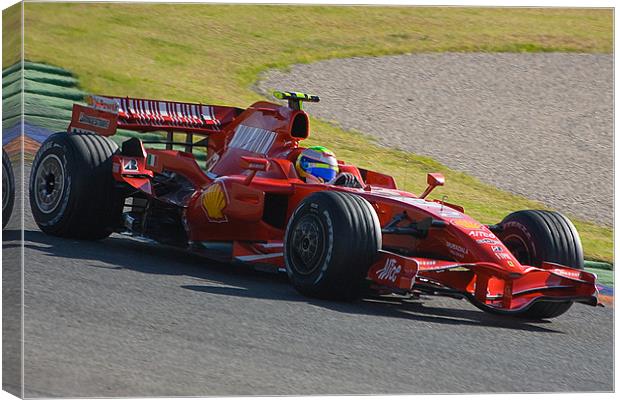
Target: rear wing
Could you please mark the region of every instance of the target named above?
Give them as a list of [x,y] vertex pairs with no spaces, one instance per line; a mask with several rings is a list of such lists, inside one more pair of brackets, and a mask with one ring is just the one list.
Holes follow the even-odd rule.
[[[184,144],[190,148],[194,146],[193,135],[207,136],[220,132],[244,110],[236,107],[205,105],[198,103],[187,103],[168,101],[143,99],[124,97],[89,96],[85,99],[88,105],[74,104],[71,123],[68,128],[68,133],[92,133],[105,136],[114,135],[118,129],[124,129],[141,132],[163,131],[168,133],[165,144],[171,149],[173,144]],[[175,143],[173,133],[186,133],[186,142]]]

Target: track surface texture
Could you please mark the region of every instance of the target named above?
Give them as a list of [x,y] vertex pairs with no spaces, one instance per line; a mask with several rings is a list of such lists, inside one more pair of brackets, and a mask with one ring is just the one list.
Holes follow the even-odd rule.
[[[25,220],[25,345],[25,397],[81,397],[203,395],[236,395],[495,392],[532,391],[611,391],[613,387],[613,309],[576,305],[566,314],[551,321],[531,322],[485,314],[464,301],[436,297],[407,302],[384,299],[367,299],[353,303],[340,303],[307,299],[298,294],[284,277],[216,263],[181,252],[163,249],[118,235],[99,242],[69,240],[45,235],[36,228],[27,205]],[[3,252],[18,247],[20,234],[14,217],[4,233]]]
[[290,71],[270,71],[259,84],[259,91],[265,94],[272,89],[298,90],[320,95],[321,103],[307,107],[311,114],[323,119],[336,122],[345,129],[352,129],[374,136],[383,144],[431,157],[454,169],[466,172],[500,188],[540,201],[563,212],[612,226],[613,208],[613,55],[582,54],[444,53],[330,60],[307,65],[294,65]]

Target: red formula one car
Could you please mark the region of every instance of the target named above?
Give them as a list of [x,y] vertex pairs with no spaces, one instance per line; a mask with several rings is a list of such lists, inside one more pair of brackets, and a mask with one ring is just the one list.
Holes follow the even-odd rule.
[[[445,183],[442,174],[428,174],[428,188],[418,196],[398,189],[393,177],[337,161],[337,177],[328,181],[302,179],[296,165],[310,131],[308,117],[301,103],[318,101],[318,97],[299,93],[277,92],[275,97],[289,101],[287,106],[261,101],[245,109],[231,107],[127,98],[91,96],[87,106],[74,104],[73,117],[67,132],[54,134],[40,147],[33,165],[30,183],[30,201],[34,218],[41,229],[47,234],[84,239],[100,239],[118,231],[197,252],[217,260],[238,261],[286,272],[295,288],[306,296],[346,300],[357,298],[366,290],[407,295],[425,293],[464,297],[484,311],[533,318],[551,318],[566,312],[574,302],[597,305],[596,276],[583,270],[582,244],[572,223],[560,213],[545,211],[521,211],[510,214],[498,225],[486,226],[466,215],[460,206],[426,198],[435,187]],[[109,138],[119,129],[141,132],[119,146]],[[162,131],[157,150],[142,133]],[[206,161],[197,161],[197,156],[206,154]]]

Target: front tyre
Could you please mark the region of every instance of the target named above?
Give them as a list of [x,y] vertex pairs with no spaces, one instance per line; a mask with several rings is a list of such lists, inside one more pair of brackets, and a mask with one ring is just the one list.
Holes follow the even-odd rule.
[[11,216],[14,204],[15,194],[15,185],[13,169],[8,155],[4,149],[2,151],[2,208],[3,206],[2,215],[2,221],[3,229],[5,228]]
[[310,195],[300,203],[288,223],[285,236],[284,255],[288,275],[293,285],[300,293],[312,297],[337,300],[352,300],[360,296],[368,270],[375,260],[382,245],[382,240],[380,224],[375,210],[364,198],[347,193],[322,191]]
[[[583,250],[578,232],[570,220],[558,212],[539,210],[523,210],[511,214],[504,218],[500,224],[502,229],[498,236],[499,238],[521,264],[539,267],[545,261],[559,264],[580,270],[584,268]],[[528,309],[517,315],[525,318],[538,319],[553,318],[565,313],[573,304],[569,301],[556,302],[542,301],[534,304]]]
[[34,219],[41,230],[48,234],[64,237],[95,240],[107,237],[119,223],[123,205],[122,198],[115,193],[112,172],[112,157],[118,150],[118,146],[108,138],[92,134],[78,134],[56,133],[47,139],[36,154],[30,178],[30,203]]

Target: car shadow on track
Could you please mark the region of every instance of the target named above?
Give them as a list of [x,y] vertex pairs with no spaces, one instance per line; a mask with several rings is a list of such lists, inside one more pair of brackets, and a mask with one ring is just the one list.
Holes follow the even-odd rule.
[[10,248],[21,247],[21,243],[20,243],[22,235],[22,230],[7,229],[2,231],[3,248]]
[[[208,285],[181,285],[183,289],[216,295],[242,297],[294,302],[303,302],[341,313],[408,319],[416,321],[449,325],[465,325],[491,327],[515,330],[556,333],[563,333],[540,325],[549,321],[537,321],[535,325],[530,321],[508,317],[491,315],[475,309],[471,310],[456,308],[426,306],[422,301],[427,300],[430,305],[434,299],[425,296],[418,300],[407,300],[391,297],[370,297],[354,302],[337,302],[311,299],[298,294],[289,283],[285,274],[276,274],[256,271],[250,268],[215,262],[181,250],[152,245],[115,235],[107,239],[97,242],[73,240],[50,236],[38,231],[24,231],[25,242],[26,270],[29,255],[52,257],[60,259],[82,260],[87,267],[117,270],[129,270],[150,274],[186,276],[197,278]],[[6,231],[3,246],[13,245],[6,240],[20,240],[21,231]]]
[[[299,301],[329,309],[335,311],[350,314],[356,314],[407,319],[424,322],[437,323],[448,325],[469,325],[538,332],[559,333],[563,332],[536,325],[526,320],[508,317],[495,316],[476,310],[466,310],[454,308],[436,307],[428,307],[421,302],[427,300],[432,303],[432,297],[426,296],[417,300],[405,300],[398,298],[386,296],[366,297],[356,302],[341,302],[310,299],[294,292],[289,296],[281,296],[261,290],[252,290],[252,287],[241,288],[237,287],[226,287],[210,285],[184,285],[183,288],[195,291],[219,295],[289,301]],[[547,321],[536,321],[537,324],[550,323]]]

